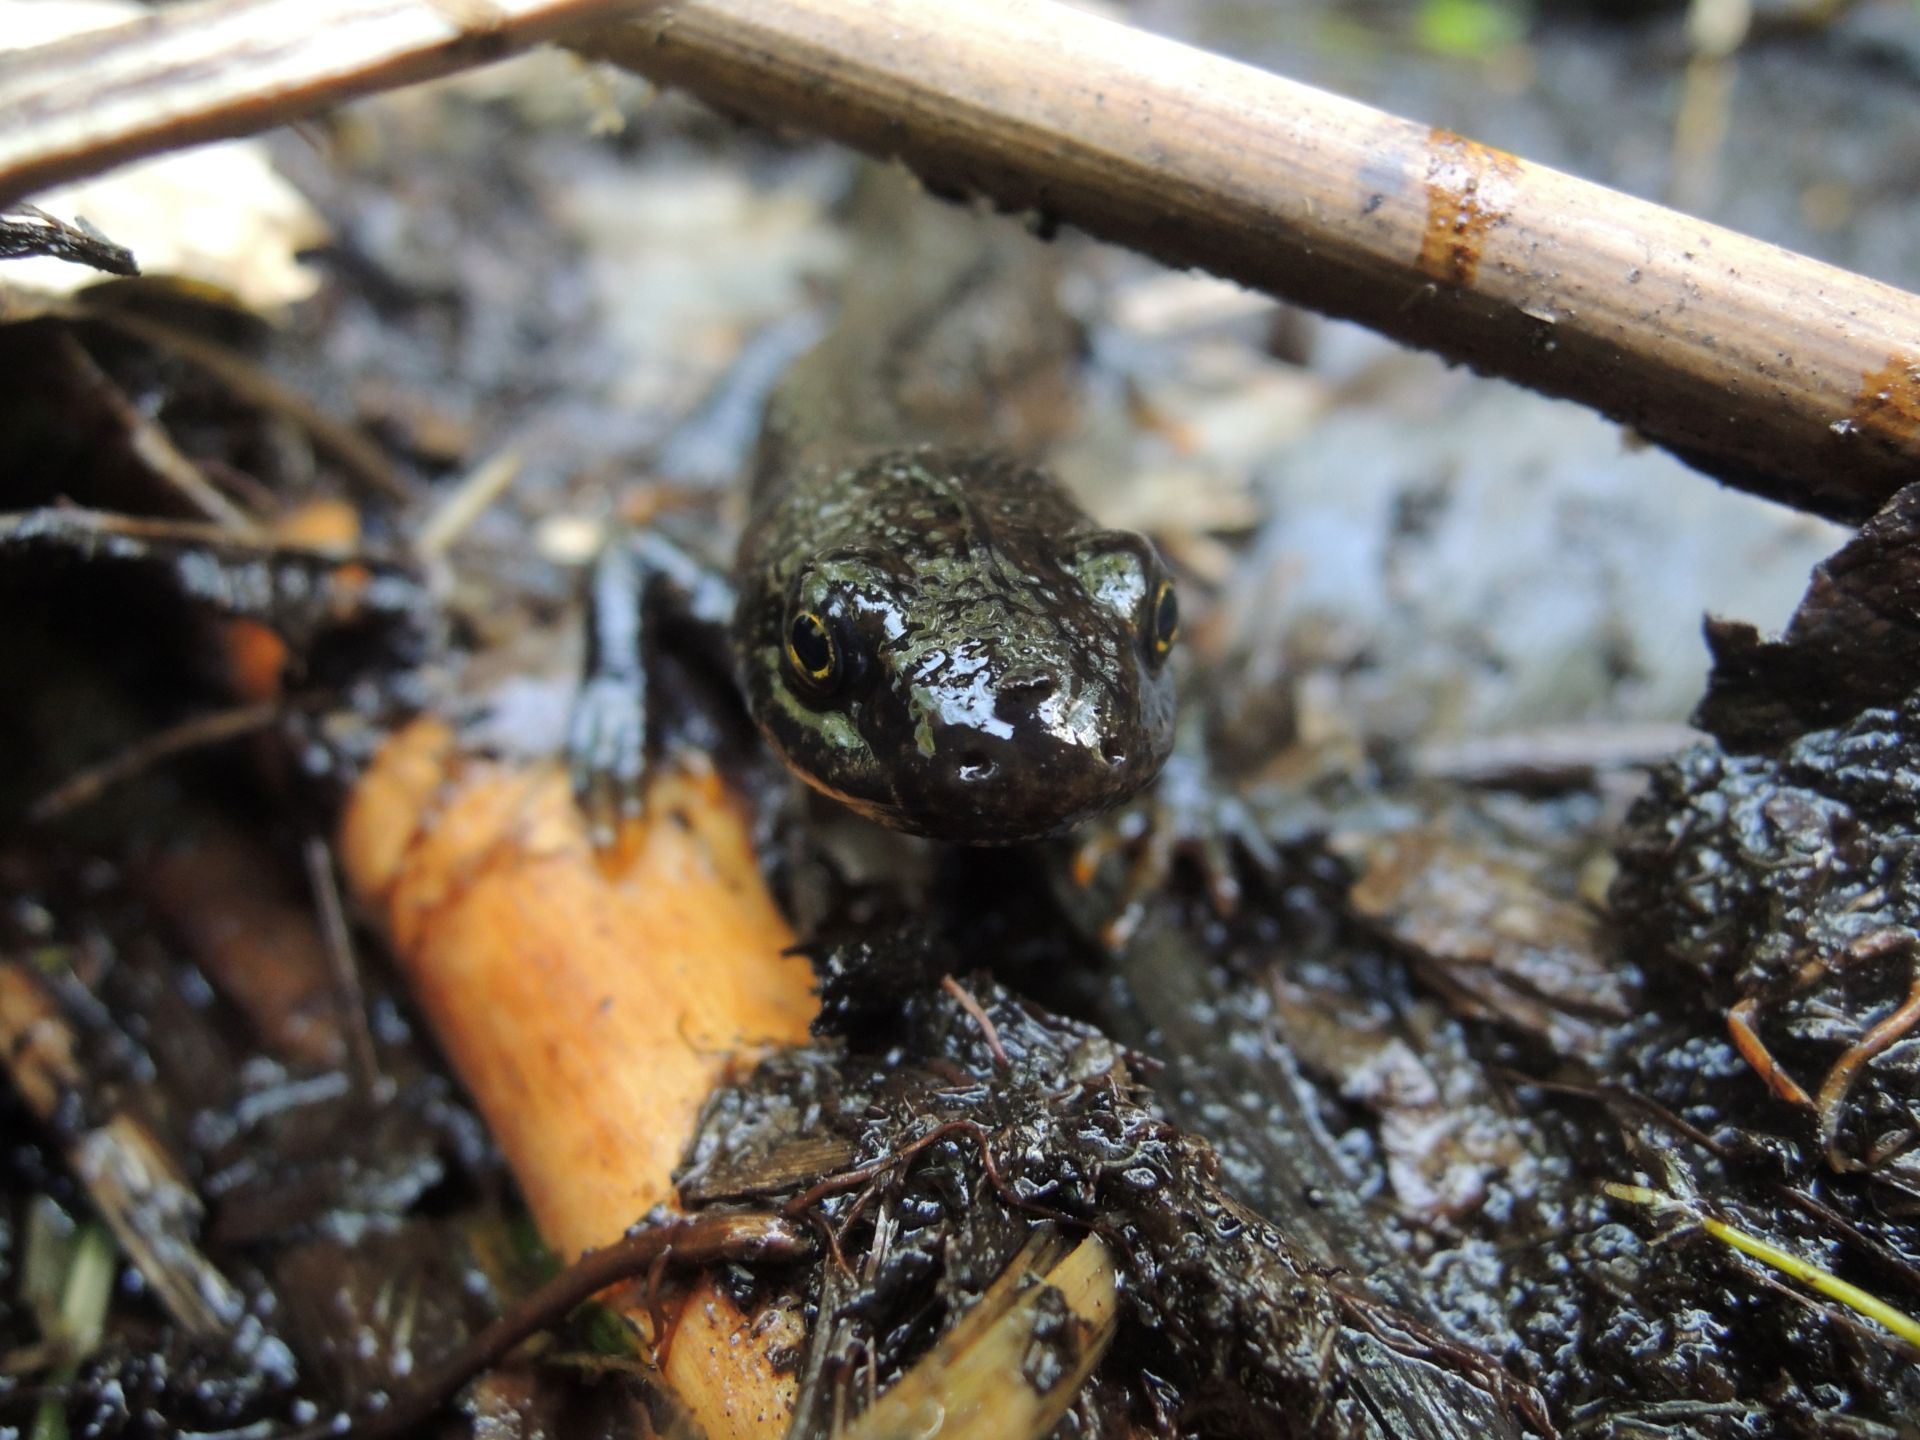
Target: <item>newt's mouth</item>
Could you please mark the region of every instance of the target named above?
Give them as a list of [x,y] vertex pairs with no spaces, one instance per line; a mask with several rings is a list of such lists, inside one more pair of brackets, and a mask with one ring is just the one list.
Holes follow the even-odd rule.
[[981,752],[963,751],[956,761],[936,772],[921,767],[903,768],[884,776],[885,793],[861,793],[845,789],[795,763],[791,756],[781,757],[800,780],[859,814],[889,828],[946,843],[975,846],[1007,846],[1038,841],[1063,834],[1131,798],[1159,773],[1164,756],[1123,757],[1104,773],[1087,773],[1081,783],[1068,785],[1056,771],[1044,765],[1008,765]]

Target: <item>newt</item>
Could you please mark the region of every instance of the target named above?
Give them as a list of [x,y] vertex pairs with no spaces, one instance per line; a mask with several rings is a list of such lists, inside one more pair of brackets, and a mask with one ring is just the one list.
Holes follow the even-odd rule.
[[646,531],[615,541],[595,567],[588,672],[569,735],[575,787],[603,837],[617,812],[636,810],[646,753],[647,597],[662,594],[724,635],[751,716],[773,752],[804,782],[882,824],[942,841],[997,846],[1059,834],[1131,798],[1161,770],[1174,743],[1175,697],[1169,662],[1181,625],[1175,584],[1153,543],[1141,534],[1096,525],[1048,470],[1020,454],[1004,417],[1073,343],[1055,298],[1048,248],[1007,222],[917,200],[883,184],[884,218],[873,226],[835,326],[774,385],[747,483],[747,514],[728,588]]

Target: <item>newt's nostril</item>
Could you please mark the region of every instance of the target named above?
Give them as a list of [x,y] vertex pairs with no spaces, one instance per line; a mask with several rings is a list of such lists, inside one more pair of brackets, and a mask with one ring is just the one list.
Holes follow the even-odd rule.
[[964,783],[978,783],[991,779],[997,769],[996,762],[979,751],[969,751],[961,756],[956,771],[957,778]]
[[1002,678],[1000,688],[1002,693],[1036,704],[1052,696],[1058,688],[1058,683],[1053,673],[1038,667],[1011,671]]

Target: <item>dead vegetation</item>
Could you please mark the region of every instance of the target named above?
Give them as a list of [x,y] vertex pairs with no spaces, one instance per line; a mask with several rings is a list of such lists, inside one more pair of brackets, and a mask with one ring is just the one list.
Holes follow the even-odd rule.
[[[1920,1276],[1913,1227],[1920,974],[1913,889],[1915,726],[1906,610],[1917,554],[1903,489],[1828,563],[1779,639],[1719,623],[1701,740],[1669,760],[1605,732],[1559,731],[1495,765],[1393,755],[1325,722],[1326,689],[1294,675],[1277,701],[1202,619],[1196,647],[1234,684],[1219,750],[1240,754],[1237,845],[1167,845],[1148,857],[1146,895],[1114,925],[1124,843],[946,860],[794,805],[742,734],[723,682],[692,657],[668,677],[687,754],[610,854],[594,850],[551,750],[571,670],[571,589],[613,467],[638,471],[638,510],[680,509],[715,531],[716,491],[613,419],[533,453],[481,455],[460,421],[534,388],[515,342],[461,349],[486,302],[431,271],[415,286],[369,263],[356,236],[311,333],[351,354],[366,335],[437,334],[396,363],[431,378],[355,401],[380,438],[340,417],[336,351],[299,354],[245,306],[181,283],[59,297],[0,290],[7,707],[0,980],[1,1113],[18,1134],[0,1214],[0,1424],[61,1433],[354,1433],[948,1435],[1912,1435]],[[1897,374],[1867,463],[1813,466],[1774,439],[1753,440],[1817,509],[1859,516],[1905,475]],[[1223,613],[1264,593],[1238,566],[1259,507],[1159,502],[1187,557],[1216,565]],[[676,76],[750,85],[726,7],[688,6],[669,40]],[[1199,441],[1134,372],[1105,376],[1145,466],[1186,464]],[[1305,379],[1240,338],[1232,309],[1192,352],[1261,403]],[[1441,170],[1514,186],[1514,244],[1528,193],[1573,184],[1445,137]],[[7,232],[44,251],[112,261],[99,237],[32,217]],[[722,162],[794,167],[827,192],[845,172],[726,135]],[[505,46],[537,5],[431,21]],[[969,154],[936,118],[909,139],[933,174]],[[756,24],[859,27],[873,12],[793,6]],[[1770,254],[1749,289],[1803,297],[1801,262]],[[752,305],[687,348],[739,353]],[[1049,211],[1100,223],[1087,195],[1063,178]],[[1571,366],[1586,304],[1550,318]],[[501,193],[535,207],[544,195],[502,160]],[[375,155],[385,186],[423,185],[401,156]],[[841,83],[872,55],[851,44],[822,59]],[[1452,249],[1422,285],[1470,288]],[[481,127],[446,140],[470,160],[497,145]],[[1620,776],[1654,771],[1623,823]],[[1659,365],[1628,357],[1634,385],[1661,389]],[[611,434],[616,461],[574,464]],[[185,34],[188,6],[147,28]]]

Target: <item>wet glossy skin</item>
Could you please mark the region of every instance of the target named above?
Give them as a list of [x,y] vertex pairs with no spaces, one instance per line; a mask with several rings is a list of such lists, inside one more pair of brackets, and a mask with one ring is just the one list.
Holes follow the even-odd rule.
[[1130,797],[1157,774],[1171,749],[1175,706],[1167,655],[1178,623],[1163,564],[1143,536],[1096,527],[1047,473],[994,454],[922,447],[877,450],[840,460],[809,457],[763,468],[736,566],[735,650],[752,715],[775,751],[806,782],[892,827],[960,843],[1001,845],[1059,832]]

